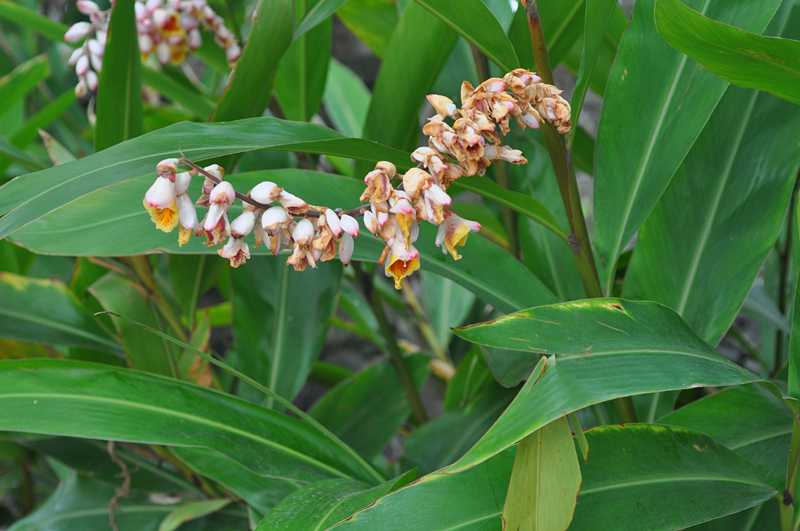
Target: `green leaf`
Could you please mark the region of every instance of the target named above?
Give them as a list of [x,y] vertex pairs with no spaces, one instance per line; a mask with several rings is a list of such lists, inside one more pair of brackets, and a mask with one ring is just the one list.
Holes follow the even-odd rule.
[[319,0],[311,9],[306,12],[294,32],[292,39],[295,41],[327,19],[349,0]]
[[480,347],[473,345],[458,364],[457,372],[450,381],[448,385],[444,400],[444,412],[450,411],[464,406],[478,395],[480,391],[492,386],[494,381],[489,368],[481,354]]
[[789,395],[795,398],[800,398],[800,304],[796,304],[800,298],[800,275],[797,284],[795,284],[794,305],[792,321],[792,331],[790,339],[789,356],[788,385]]
[[231,500],[223,499],[218,500],[206,500],[190,502],[182,505],[176,508],[165,517],[158,527],[158,531],[174,531],[183,524],[188,521],[197,519],[219,511],[231,502]]
[[751,462],[764,480],[775,488],[782,490],[785,478],[792,430],[793,416],[776,398],[759,385],[747,385],[727,389],[692,403],[658,420],[659,424],[683,427],[707,434],[716,441]]
[[[429,91],[456,42],[457,36],[447,25],[416,3],[411,3],[405,9],[388,45],[373,91],[373,96],[365,123],[363,136],[387,145],[411,151],[416,148],[420,132],[418,113]],[[366,164],[356,164],[356,175],[365,174],[373,168]]]
[[[275,79],[275,92],[286,119],[299,121],[310,121],[319,109],[323,96],[332,46],[332,20],[328,19],[297,38],[289,45],[280,62]],[[314,0],[294,0],[295,13],[298,18],[314,4]]]
[[370,482],[375,481],[356,460],[315,429],[299,421],[228,395],[182,382],[140,372],[86,363],[58,360],[0,361],[0,404],[4,411],[15,411],[14,415],[0,417],[0,429],[158,444],[209,448],[247,465],[253,471],[265,476],[310,481],[328,478],[355,478]]
[[715,346],[720,341],[738,313],[781,229],[800,162],[800,107],[766,94],[730,86],[659,202],[641,229],[626,279],[623,293],[628,298],[652,300],[670,306],[706,341]]
[[[631,24],[622,41],[608,84],[598,134],[595,163],[595,196],[596,242],[601,264],[601,282],[606,293],[610,292],[618,256],[650,213],[703,128],[728,85],[725,81],[715,76],[664,42],[659,42],[653,19],[654,0],[644,0],[636,3]],[[725,22],[759,32],[763,31],[780,4],[780,0],[742,0],[733,6],[727,0],[692,0],[691,5],[705,8],[704,12]]]
[[467,531],[501,530],[501,515],[514,459],[514,450],[508,450],[490,460],[462,473],[456,474],[448,473],[447,469],[424,476],[410,485],[384,496],[368,507],[356,513],[337,527],[343,531],[372,531],[385,528],[387,521],[406,531],[441,531],[457,529]]
[[427,313],[433,333],[440,351],[446,351],[452,335],[451,328],[463,325],[475,301],[475,296],[470,292],[449,279],[425,273],[421,275],[422,283],[422,293],[426,303]]
[[142,83],[157,91],[164,96],[187,110],[192,112],[202,119],[208,119],[214,111],[215,104],[192,85],[179,82],[163,72],[157,72],[147,66],[143,66],[141,70]]
[[[651,392],[706,386],[734,385],[758,381],[759,377],[729,361],[699,339],[673,311],[656,303],[624,301],[616,299],[594,299],[534,308],[503,317],[495,321],[455,330],[457,335],[472,342],[508,350],[510,356],[529,371],[542,356],[555,354],[556,363],[536,383],[530,378],[514,401],[490,430],[453,468],[454,472],[476,465],[515,443],[542,426],[572,411],[614,398]],[[514,356],[513,350],[526,352]],[[654,365],[659,367],[658,371],[651,370]]]
[[601,531],[673,530],[734,513],[759,504],[775,494],[776,490],[763,481],[748,462],[705,435],[683,429],[649,425],[606,426],[590,430],[585,434],[591,448],[588,463],[582,466],[583,481],[571,529]]
[[[165,234],[155,230],[139,200],[152,182],[152,169],[161,156],[156,155],[140,171],[145,172],[146,177],[96,192],[48,216],[15,236],[24,246],[43,252],[57,254],[107,256],[129,255],[163,250],[191,254],[216,253],[196,239],[180,248],[175,234]],[[511,311],[537,304],[556,302],[555,298],[530,271],[503,249],[477,235],[470,238],[461,260],[456,262],[435,245],[436,227],[424,223],[419,240],[415,244],[423,256],[422,265],[424,269],[454,280],[500,310]],[[272,181],[303,197],[308,203],[351,208],[363,189],[363,182],[345,177],[300,170],[277,170],[236,175],[229,179],[239,190],[247,190],[264,180]],[[354,258],[358,260],[377,261],[385,245],[364,230],[356,242]],[[253,254],[268,254],[268,249],[253,249]],[[235,206],[230,215],[236,217],[240,207]],[[65,168],[91,157],[58,167]],[[189,192],[196,198],[195,188]],[[117,238],[116,234],[124,234],[125,238]],[[101,171],[93,176],[99,180]],[[5,197],[0,192],[0,203]],[[113,211],[109,211],[109,205],[114,205]],[[273,258],[282,262],[285,258]]]
[[[218,102],[210,120],[214,122],[227,122],[244,118],[262,116],[269,103],[279,62],[290,42],[293,24],[293,0],[259,0],[254,13],[248,36],[241,55],[229,77],[226,89]],[[218,163],[230,170],[238,157],[227,157]]]
[[393,34],[398,22],[398,10],[394,0],[350,0],[337,10],[336,14],[349,30],[370,48],[378,57],[383,59],[390,39]]
[[[348,378],[326,393],[310,410],[309,414],[368,459],[375,459],[406,420],[411,412],[411,408],[407,395],[391,362],[386,361],[370,367]],[[428,355],[414,355],[405,360],[418,389],[422,387],[430,372],[427,365],[430,359]]]
[[[233,332],[236,345],[238,369],[288,400],[293,400],[306,381],[308,375],[322,348],[336,303],[343,268],[339,262],[323,264],[311,274],[296,272],[282,260],[271,256],[253,258],[248,266],[231,270],[231,282],[233,294]],[[258,390],[244,386],[242,396],[270,407],[275,407],[272,398],[265,398]]]
[[750,509],[688,528],[692,531],[777,531],[781,530],[779,501],[774,497],[761,504]]
[[53,166],[57,166],[61,164],[75,160],[76,158],[71,152],[60,143],[51,135],[45,131],[39,130],[38,132],[43,144],[49,156]]
[[516,392],[501,388],[495,384],[492,387],[460,407],[453,409],[415,429],[406,439],[404,449],[403,460],[408,462],[410,466],[418,467],[424,475],[451,464],[465,454],[489,429],[512,400]]
[[453,2],[446,0],[414,0],[439,18],[473,45],[504,71],[510,71],[520,66],[513,46],[506,36],[505,31],[493,14],[481,0],[463,0],[459,2]]
[[316,531],[329,528],[392,491],[404,486],[414,479],[417,473],[413,472],[372,488],[357,481],[342,479],[328,480],[312,484],[290,495],[278,504],[259,524],[255,531],[269,531],[279,529],[283,531]]
[[410,161],[407,153],[368,141],[347,138],[326,127],[308,123],[288,122],[269,117],[263,117],[218,124],[181,123],[142,136],[76,161],[13,180],[0,189],[0,239],[48,213],[97,190],[138,177],[153,175],[157,163],[164,158],[178,156],[181,149],[188,158],[198,161],[230,154],[262,149],[273,149],[281,151],[300,151],[374,160],[388,160],[403,168],[409,167]]
[[47,344],[93,348],[116,353],[120,352],[120,345],[110,337],[62,282],[46,280],[39,280],[0,271],[0,298],[3,302],[0,312],[0,336],[11,339]]
[[9,0],[0,0],[0,18],[7,20],[13,24],[18,25],[42,35],[56,42],[63,42],[64,35],[68,29],[66,25],[59,23],[39,14],[32,10]]
[[503,513],[503,524],[510,529],[524,529],[534,531],[567,530],[572,519],[581,482],[581,473],[578,458],[569,423],[566,417],[562,417],[554,422],[545,426],[523,439],[519,444]]
[[[104,310],[122,314],[153,328],[160,329],[160,316],[157,312],[153,301],[149,301],[139,286],[129,279],[118,274],[108,274],[95,283],[88,289],[101,305]],[[177,368],[174,373],[170,361],[173,355],[172,346],[141,328],[129,322],[112,317],[119,339],[122,344],[128,363],[131,368],[167,376],[177,377]]]
[[263,513],[267,513],[284,498],[296,490],[308,484],[309,482],[286,478],[266,477],[253,471],[244,464],[223,455],[215,451],[197,447],[175,447],[171,450],[194,471],[221,484],[232,493],[243,500],[250,506]]
[[141,60],[138,45],[134,0],[118,0],[112,7],[107,41],[103,58],[103,67],[99,74],[97,101],[95,135],[95,151],[100,151],[125,140],[142,135]]
[[776,303],[767,292],[764,283],[757,279],[754,283],[743,304],[742,311],[749,315],[758,319],[765,325],[771,325],[787,333],[791,331],[791,327],[787,319],[781,312]]
[[782,38],[768,37],[748,32],[733,26],[717,22],[690,8],[677,0],[657,0],[655,7],[655,21],[658,31],[671,46],[693,58],[711,72],[736,85],[766,91],[796,104],[800,104],[800,92],[796,89],[800,83],[800,42]]
[[169,267],[170,279],[176,298],[181,306],[184,316],[189,319],[189,329],[194,329],[194,319],[198,301],[217,281],[222,273],[227,267],[226,262],[204,255],[200,256],[192,255],[178,255],[174,254],[169,256]]
[[[115,487],[104,485],[82,475],[73,473],[68,476],[58,487],[50,498],[34,512],[14,524],[10,529],[14,531],[84,531],[90,529],[109,529],[109,503],[115,496]],[[161,505],[150,502],[147,494],[132,494],[119,500],[119,506],[115,512],[115,520],[119,531],[157,531],[160,521],[175,508],[170,505]],[[218,514],[206,519],[181,527],[181,531],[205,531],[240,528],[246,524],[240,512],[232,514],[226,511],[227,514]]]
[[[14,105],[26,96],[41,82],[51,75],[51,70],[50,63],[45,55],[40,55],[21,64],[8,74],[0,79],[0,118]],[[5,1],[0,6],[0,13],[5,5]]]
[[[47,437],[17,441],[23,446],[38,453],[54,458],[68,467],[108,486],[119,486],[121,467],[110,459],[106,442],[72,437]],[[130,487],[133,492],[178,492],[191,493],[196,496],[202,496],[203,492],[173,469],[154,459],[149,459],[122,445],[116,445],[114,453],[118,460],[124,462],[128,468],[131,480]]]
[[502,205],[506,206],[519,213],[539,223],[566,242],[567,237],[557,220],[544,204],[537,199],[512,191],[503,188],[493,181],[484,177],[473,176],[460,179],[453,184],[456,188],[475,192]]
[[[618,5],[617,0],[586,1],[586,8],[584,38],[580,69],[577,78],[575,90],[571,101],[572,115],[572,120],[575,124],[579,123],[579,118],[586,92],[603,44],[604,36],[612,19],[612,15]],[[579,128],[575,126],[569,138],[569,143],[573,142]]]
[[326,113],[336,129],[344,135],[356,138],[361,136],[371,99],[371,94],[360,78],[353,72],[335,59],[331,57],[323,99]]
[[35,171],[44,169],[48,167],[37,158],[29,154],[12,144],[2,137],[0,137],[0,155],[6,157],[12,161],[17,163],[28,169]]

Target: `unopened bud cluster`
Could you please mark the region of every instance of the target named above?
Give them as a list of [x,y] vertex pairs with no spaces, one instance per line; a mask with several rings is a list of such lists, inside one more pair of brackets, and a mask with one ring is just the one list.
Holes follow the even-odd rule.
[[[181,64],[189,53],[194,51],[202,45],[201,28],[213,33],[215,42],[225,50],[228,62],[232,66],[241,54],[241,48],[222,18],[217,15],[205,0],[138,0],[134,3],[139,47],[143,60],[154,52],[162,64]],[[64,37],[65,42],[76,43],[86,38],[84,44],[73,52],[68,64],[75,67],[79,81],[75,89],[76,96],[82,97],[89,91],[96,91],[108,33],[108,26],[111,10],[104,11],[92,0],[81,0],[76,3],[79,11],[89,16],[91,22],[79,22],[70,27]]]
[[[276,256],[283,247],[292,251],[287,263],[299,271],[337,257],[347,266],[351,258],[359,228],[356,218],[362,217],[366,229],[386,244],[379,261],[400,290],[402,280],[420,267],[420,255],[414,244],[419,235],[421,220],[439,226],[435,243],[455,259],[461,259],[456,247],[465,245],[468,234],[480,230],[480,224],[462,218],[445,208],[452,203],[447,191],[451,183],[462,176],[483,175],[488,165],[499,160],[520,164],[528,162],[519,151],[501,145],[501,135],[509,132],[509,120],[513,116],[521,128],[538,128],[540,122],[551,121],[562,134],[571,129],[569,105],[556,87],[542,83],[540,78],[527,70],[517,69],[502,78],[489,79],[475,88],[465,81],[461,89],[462,107],[458,108],[447,97],[434,95],[427,96],[437,113],[422,130],[429,136],[429,146],[417,149],[411,157],[419,166],[399,175],[393,163],[382,161],[364,179],[367,186],[359,201],[368,203],[350,211],[312,206],[271,182],[261,182],[245,196],[237,194],[218,164],[201,169],[186,159],[166,159],[157,166],[158,177],[145,196],[144,203],[157,227],[167,233],[179,226],[179,244],[187,243],[193,233],[210,246],[226,244],[217,252],[236,268],[250,257],[248,244],[242,240],[252,232],[255,237],[255,247],[265,243]],[[186,195],[191,177],[197,173],[205,176],[201,198],[195,203]],[[242,200],[245,211],[231,222],[227,213],[237,196]],[[194,204],[208,208],[203,220],[199,222]],[[179,162],[187,162],[194,170],[178,173]],[[392,184],[397,178],[403,181],[396,187]],[[446,122],[447,118],[455,120],[451,126]]]

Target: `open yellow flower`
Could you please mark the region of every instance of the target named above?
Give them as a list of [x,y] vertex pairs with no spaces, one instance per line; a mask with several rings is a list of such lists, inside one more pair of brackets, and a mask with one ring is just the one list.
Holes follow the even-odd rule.
[[385,273],[387,277],[394,277],[395,289],[400,290],[402,286],[402,280],[420,268],[419,252],[411,245],[407,251],[404,244],[400,238],[396,238],[394,243],[385,262]]
[[440,225],[435,242],[437,246],[441,246],[444,254],[448,252],[458,261],[461,257],[457,252],[456,247],[465,245],[469,233],[478,231],[482,228],[479,223],[467,220],[449,211],[445,211],[445,221]]

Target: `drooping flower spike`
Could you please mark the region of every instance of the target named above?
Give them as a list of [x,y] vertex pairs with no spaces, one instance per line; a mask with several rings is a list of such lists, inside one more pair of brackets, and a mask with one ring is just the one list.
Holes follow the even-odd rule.
[[[202,44],[201,28],[213,34],[215,42],[224,49],[229,64],[233,66],[241,54],[241,48],[222,18],[217,15],[205,0],[138,0],[134,3],[139,47],[143,60],[154,52],[162,64],[181,64],[188,54],[198,49]],[[71,54],[68,65],[74,67],[79,81],[75,88],[76,96],[80,98],[97,89],[108,33],[110,16],[114,5],[113,0],[111,9],[104,11],[92,0],[78,0],[77,5],[78,10],[89,17],[90,22],[79,22],[70,27],[64,35],[64,40],[69,43],[77,43],[86,38],[84,43]]]
[[[276,256],[284,247],[291,252],[287,262],[299,272],[337,257],[346,265],[351,261],[359,231],[358,217],[362,217],[366,230],[385,243],[379,262],[399,290],[404,279],[420,268],[420,252],[413,246],[420,234],[420,222],[426,221],[438,226],[435,244],[456,260],[462,258],[457,249],[465,245],[469,234],[481,230],[480,224],[463,218],[446,209],[453,202],[447,191],[451,183],[463,176],[483,175],[488,166],[500,160],[520,165],[527,162],[521,152],[501,143],[501,135],[508,133],[510,117],[514,117],[521,128],[536,127],[549,120],[564,134],[571,128],[569,103],[562,99],[558,88],[541,83],[541,78],[526,70],[518,69],[501,78],[492,78],[474,88],[466,81],[462,86],[462,107],[458,108],[447,97],[434,95],[427,97],[437,113],[422,130],[429,135],[429,145],[415,150],[411,159],[420,165],[399,175],[394,164],[382,160],[365,177],[366,188],[359,199],[366,204],[351,210],[313,206],[272,182],[261,182],[245,195],[237,193],[231,183],[225,180],[225,170],[216,164],[203,169],[186,159],[168,159],[158,164],[156,181],[145,194],[144,203],[157,227],[166,232],[180,226],[179,242],[183,246],[193,234],[206,237],[205,245],[213,246],[228,242],[217,252],[236,268],[250,257],[249,245],[243,240],[254,232],[255,248],[265,243]],[[198,205],[209,209],[199,223],[195,207],[188,195],[189,182],[196,173],[204,177]],[[228,219],[228,213],[237,197],[245,208],[231,223]],[[180,161],[190,166],[192,171],[177,173]],[[155,5],[163,0],[149,0]]]

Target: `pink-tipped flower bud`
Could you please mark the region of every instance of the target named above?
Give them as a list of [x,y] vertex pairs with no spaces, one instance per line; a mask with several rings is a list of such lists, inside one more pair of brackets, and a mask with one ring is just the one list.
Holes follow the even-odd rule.
[[349,234],[354,237],[357,237],[359,233],[359,226],[357,220],[349,215],[345,214],[341,216],[340,220],[343,231]]
[[81,57],[84,56],[85,51],[83,47],[79,47],[73,51],[68,60],[68,66],[75,66]]
[[101,11],[98,5],[94,2],[90,0],[79,0],[76,5],[78,10],[82,13],[86,15],[90,15]]
[[64,40],[69,43],[75,43],[81,40],[87,36],[91,31],[93,27],[91,23],[87,22],[78,22],[72,26],[68,29],[64,36]]
[[334,236],[338,237],[342,234],[342,229],[340,220],[336,213],[332,209],[326,208],[324,211],[324,216],[325,214],[327,224],[330,228],[334,235]]
[[92,91],[96,91],[99,83],[99,79],[95,71],[89,70],[86,75],[86,81],[88,88]]
[[82,55],[78,60],[76,64],[76,74],[79,76],[84,76],[89,69],[90,66],[89,59],[86,55]]

